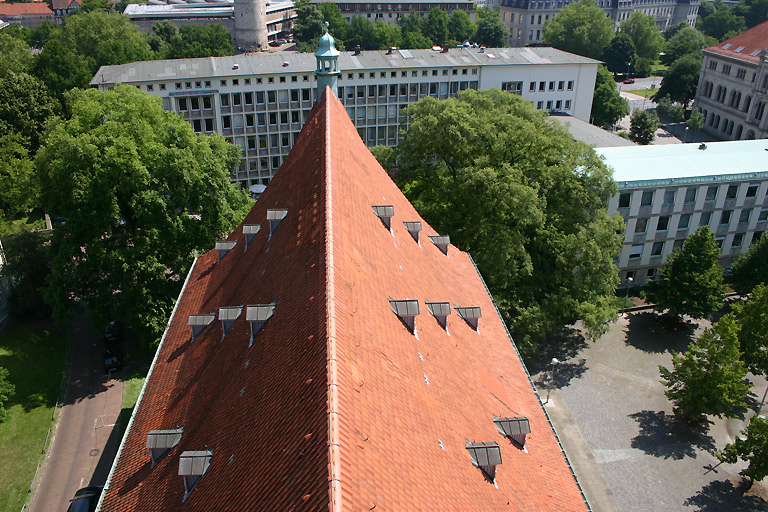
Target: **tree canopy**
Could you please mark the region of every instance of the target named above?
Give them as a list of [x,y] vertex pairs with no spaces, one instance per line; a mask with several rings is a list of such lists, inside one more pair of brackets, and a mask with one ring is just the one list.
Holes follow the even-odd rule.
[[608,298],[613,296],[618,279],[613,259],[620,249],[621,218],[607,216],[606,203],[617,188],[608,169],[591,148],[574,140],[564,128],[549,125],[545,115],[519,96],[493,89],[482,91],[464,90],[455,98],[442,101],[427,97],[408,107],[409,126],[397,150],[397,183],[421,214],[437,231],[451,236],[451,242],[462,250],[471,252],[521,350],[532,350],[540,337],[583,315],[589,315],[590,325],[596,330],[616,311]]
[[678,29],[672,27],[670,30],[675,29],[674,33],[667,42],[664,55],[661,58],[661,62],[667,65],[671,65],[675,61],[684,55],[694,53],[699,55],[701,49],[717,44],[717,40],[704,34],[687,24],[685,24]]
[[0,78],[3,78],[11,72],[16,73],[22,73],[27,72],[31,66],[33,57],[26,43],[18,38],[8,35],[0,31]]
[[726,445],[723,451],[716,454],[720,460],[731,464],[736,463],[739,459],[748,462],[748,467],[741,472],[751,480],[750,487],[754,481],[762,481],[768,474],[768,420],[762,416],[752,416],[746,429],[735,439],[734,443]]
[[721,10],[717,11],[703,19],[696,25],[703,34],[713,37],[719,41],[722,41],[738,34],[746,30],[746,24],[744,18],[735,15],[733,11],[729,10]]
[[74,91],[68,94],[71,119],[54,122],[35,160],[42,179],[47,185],[42,191],[43,205],[51,215],[61,217],[63,222],[55,227],[51,245],[52,273],[47,282],[46,295],[57,319],[66,320],[75,306],[75,297],[88,301],[94,325],[101,327],[108,320],[125,320],[139,337],[147,343],[156,342],[163,329],[190,264],[193,250],[212,247],[218,233],[228,232],[241,218],[249,205],[247,197],[230,183],[229,176],[238,159],[239,151],[219,135],[197,136],[184,118],[163,110],[159,100],[129,86],[119,86],[111,91]]
[[768,375],[768,286],[759,283],[752,291],[747,301],[734,303],[732,308],[739,325],[739,339],[744,361],[751,372],[756,375]]
[[649,288],[649,296],[656,304],[656,309],[660,312],[666,310],[675,315],[688,315],[694,318],[705,318],[722,306],[725,289],[723,282],[723,272],[718,262],[720,251],[708,226],[702,226],[685,240],[683,248],[672,253],[667,262],[659,271],[658,278]]
[[0,367],[0,421],[6,420],[7,412],[5,408],[5,405],[14,392],[15,386],[8,381],[9,372],[6,368]]
[[698,83],[703,57],[700,53],[697,54],[687,54],[674,61],[665,73],[658,91],[655,96],[659,97],[667,95],[674,101],[682,104],[686,106],[694,99]]
[[655,133],[659,125],[659,120],[655,113],[640,109],[634,109],[630,118],[630,124],[629,139],[641,145],[649,145],[655,138]]
[[768,236],[763,236],[757,241],[753,240],[748,251],[737,258],[729,268],[727,276],[727,281],[732,288],[742,295],[750,293],[755,286],[761,283],[768,284],[768,252]]
[[24,140],[18,133],[11,133],[0,136],[0,188],[3,192],[0,196],[0,219],[10,219],[25,212],[33,205],[37,195],[37,184],[31,159]]
[[46,121],[58,110],[58,104],[49,94],[44,83],[29,74],[9,72],[4,78],[0,79],[0,134],[9,133],[15,133],[21,135],[27,146],[32,152],[37,151]]
[[508,46],[509,30],[505,24],[499,18],[498,13],[494,12],[493,15],[488,15],[479,20],[475,37],[477,43],[485,46],[494,47],[503,47]]
[[591,113],[591,122],[596,125],[605,127],[613,125],[629,113],[628,101],[624,98],[622,98],[616,88],[611,72],[605,66],[599,65],[597,73]]
[[629,36],[633,43],[638,57],[648,59],[653,63],[659,58],[659,54],[664,46],[664,39],[658,29],[656,22],[656,18],[652,15],[646,14],[640,11],[635,11],[629,18],[621,22],[621,32]]
[[174,59],[233,55],[233,49],[229,34],[222,25],[185,25],[178,29],[170,21],[163,21],[153,25],[153,33],[149,39],[150,47],[157,53],[159,58]]
[[555,47],[562,50],[595,59],[600,59],[605,49],[614,37],[614,21],[606,16],[603,10],[599,8],[594,0],[579,0],[581,1],[569,4],[544,25],[543,40]]
[[634,71],[634,67],[637,57],[634,44],[631,39],[627,34],[621,33],[614,37],[603,53],[603,59],[607,68],[614,73],[629,73]]

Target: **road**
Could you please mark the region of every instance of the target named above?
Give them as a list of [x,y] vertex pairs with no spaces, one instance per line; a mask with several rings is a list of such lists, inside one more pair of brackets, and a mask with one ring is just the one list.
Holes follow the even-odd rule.
[[103,343],[100,336],[95,333],[88,322],[86,312],[75,318],[72,324],[70,339],[71,362],[67,388],[52,442],[44,466],[41,480],[30,506],[31,512],[50,512],[65,511],[71,498],[79,488],[91,485],[104,486],[118,444],[116,423],[121,407],[123,387],[122,381],[104,375],[102,357]]

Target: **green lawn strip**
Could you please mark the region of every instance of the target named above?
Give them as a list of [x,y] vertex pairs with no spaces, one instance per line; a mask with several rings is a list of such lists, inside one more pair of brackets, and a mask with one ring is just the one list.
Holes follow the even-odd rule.
[[44,212],[40,209],[34,209],[30,211],[28,215],[15,218],[11,220],[4,219],[0,219],[0,238],[11,235],[34,230],[35,229],[41,229],[45,228],[45,221]]
[[53,427],[52,416],[55,404],[60,397],[60,388],[65,369],[66,336],[64,332],[42,322],[22,322],[11,327],[0,336],[0,365],[9,370],[9,380],[16,386],[8,404],[8,419],[0,424],[0,449],[5,461],[0,467],[0,511],[18,512],[29,496],[28,490],[37,466],[43,459],[42,450],[49,427]]
[[650,98],[657,91],[654,89],[641,89],[637,90],[626,90],[622,92],[624,92],[637,95],[642,96],[646,98]]
[[155,347],[147,347],[139,345],[129,331],[126,335],[128,340],[127,345],[127,351],[125,365],[124,385],[121,411],[118,419],[119,429],[119,438],[122,439],[144,383],[148,371],[155,354]]

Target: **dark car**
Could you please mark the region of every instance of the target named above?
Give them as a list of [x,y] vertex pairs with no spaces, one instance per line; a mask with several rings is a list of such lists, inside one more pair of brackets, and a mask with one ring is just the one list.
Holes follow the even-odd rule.
[[77,491],[70,502],[67,512],[94,512],[102,490],[100,487],[86,487]]
[[115,344],[119,343],[119,331],[117,323],[114,320],[107,325],[105,329],[103,338],[106,344]]
[[104,352],[104,372],[107,373],[113,370],[117,370],[121,369],[120,353],[117,349],[113,348],[107,348]]
[[635,83],[635,79],[633,78],[628,78],[623,81],[624,84],[633,84]]
[[274,47],[279,47],[282,43],[283,45],[282,40],[273,40],[268,43],[269,46]]

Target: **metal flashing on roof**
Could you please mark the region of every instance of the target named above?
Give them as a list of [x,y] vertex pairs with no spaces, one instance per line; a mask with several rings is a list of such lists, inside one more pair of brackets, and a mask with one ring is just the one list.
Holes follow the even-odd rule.
[[373,210],[376,216],[379,217],[382,222],[388,230],[391,230],[391,219],[394,215],[394,206],[390,205],[372,205]]
[[445,329],[447,329],[447,316],[449,316],[451,312],[450,302],[426,302],[427,307],[429,311],[436,319],[441,326]]
[[236,240],[234,241],[220,241],[215,243],[215,248],[217,252],[218,258],[217,263],[221,261],[223,257],[227,255],[236,245]]
[[243,306],[235,306],[219,307],[219,319],[222,323],[223,334],[222,338],[226,335],[242,312]]
[[183,433],[183,428],[169,430],[152,430],[147,433],[146,444],[146,448],[149,450],[153,466],[171,449],[177,445],[180,441]]
[[458,316],[465,320],[474,330],[478,330],[478,323],[481,316],[481,310],[479,306],[471,307],[459,307],[454,305]]
[[213,452],[211,449],[200,451],[186,451],[182,453],[180,457],[178,474],[184,477],[184,481],[186,493],[185,497],[188,495],[200,479],[207,471],[210,465]]
[[418,244],[419,241],[419,233],[422,228],[420,221],[415,221],[413,222],[403,222],[406,229],[411,235]]
[[493,483],[495,479],[496,467],[502,464],[501,451],[498,443],[494,442],[472,443],[466,440],[466,447],[470,454],[473,465],[481,469],[487,478]]
[[511,439],[518,443],[521,447],[525,447],[526,436],[531,432],[529,420],[525,417],[510,417],[502,418],[494,416],[493,420],[502,435]]
[[404,300],[399,300],[389,299],[390,305],[392,310],[409,329],[413,333],[415,333],[415,318],[419,313],[419,305],[417,300],[406,299]]
[[251,331],[249,346],[251,346],[254,338],[262,329],[267,322],[273,315],[275,309],[276,303],[274,300],[272,303],[268,304],[248,305],[246,313],[246,320],[250,323]]
[[267,219],[270,224],[270,238],[279,226],[282,221],[286,216],[288,212],[287,208],[283,209],[267,209]]
[[447,235],[428,235],[433,244],[436,245],[446,256],[448,253],[448,247],[450,244],[450,237]]
[[195,314],[189,315],[188,320],[188,324],[192,329],[192,338],[193,340],[209,325],[214,321],[216,316],[214,312],[209,314]]
[[259,233],[261,226],[260,224],[243,224],[243,234],[245,238],[245,249],[246,251],[248,246],[255,236]]

